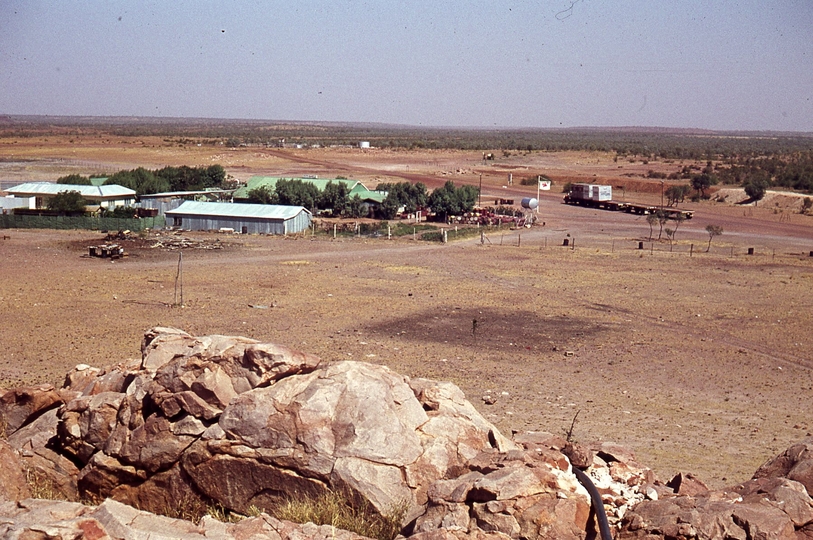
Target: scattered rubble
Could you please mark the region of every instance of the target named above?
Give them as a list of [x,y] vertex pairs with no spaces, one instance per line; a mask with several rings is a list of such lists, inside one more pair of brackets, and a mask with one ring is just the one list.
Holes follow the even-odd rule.
[[182,235],[179,231],[170,233],[156,233],[155,237],[151,238],[151,243],[150,247],[153,248],[168,250],[193,249],[213,250],[218,249],[222,249],[225,245],[218,237],[213,240],[207,239],[192,239]]

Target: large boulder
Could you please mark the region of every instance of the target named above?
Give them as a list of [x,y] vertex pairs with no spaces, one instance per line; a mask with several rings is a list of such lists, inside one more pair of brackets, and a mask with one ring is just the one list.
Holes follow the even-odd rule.
[[813,436],[791,446],[781,454],[763,464],[754,474],[753,479],[782,477],[794,480],[804,485],[808,493],[813,494]]
[[0,501],[17,501],[31,496],[30,489],[27,483],[21,459],[15,450],[10,446],[8,442],[0,439]]
[[51,384],[16,388],[4,392],[0,390],[0,427],[7,435],[12,433],[49,409],[58,407],[62,402],[60,395]]
[[[182,499],[198,509],[213,502],[233,511],[246,512],[252,507],[271,508],[293,496],[315,496],[335,490],[383,515],[402,512],[405,524],[419,518],[430,505],[428,491],[434,482],[467,474],[482,453],[518,452],[521,447],[505,437],[478,413],[455,385],[423,379],[411,380],[382,366],[358,362],[321,363],[317,357],[274,344],[265,344],[243,337],[213,336],[195,337],[177,329],[155,328],[145,334],[140,362],[127,361],[103,370],[81,365],[69,373],[46,414],[10,409],[18,429],[12,436],[19,450],[44,469],[59,470],[60,459],[78,467],[64,475],[83,495],[99,499],[112,497],[158,513]],[[554,498],[566,492],[576,496],[577,486],[567,472],[567,460],[560,456],[561,463],[530,468],[517,467],[505,478],[486,474],[476,492],[498,491],[497,499],[505,501],[546,493]],[[499,521],[496,513],[469,506],[467,512],[479,512],[481,524]],[[581,509],[587,500],[583,492],[578,493]],[[24,427],[41,423],[39,433]],[[486,524],[484,530],[508,530]]]

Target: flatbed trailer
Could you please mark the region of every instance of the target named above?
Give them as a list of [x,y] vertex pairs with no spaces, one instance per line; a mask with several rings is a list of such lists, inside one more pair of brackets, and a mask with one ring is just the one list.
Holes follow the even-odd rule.
[[642,215],[647,215],[654,214],[659,211],[664,212],[669,219],[678,219],[678,217],[682,217],[684,219],[692,219],[694,212],[689,210],[684,210],[666,207],[662,208],[657,206],[627,203],[625,209],[628,213],[632,213]]
[[568,204],[612,211],[621,211],[641,215],[647,215],[654,214],[659,211],[663,211],[669,219],[692,219],[693,211],[631,203],[620,202],[612,200],[612,190],[611,186],[578,183],[572,185],[570,191],[564,196],[563,203]]

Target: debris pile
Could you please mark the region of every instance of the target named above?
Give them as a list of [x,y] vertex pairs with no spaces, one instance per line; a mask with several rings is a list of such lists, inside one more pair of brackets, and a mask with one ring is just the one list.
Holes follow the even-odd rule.
[[202,249],[206,250],[223,249],[224,245],[219,238],[213,240],[205,239],[193,239],[183,236],[178,233],[170,234],[158,234],[149,247],[167,250],[194,249]]

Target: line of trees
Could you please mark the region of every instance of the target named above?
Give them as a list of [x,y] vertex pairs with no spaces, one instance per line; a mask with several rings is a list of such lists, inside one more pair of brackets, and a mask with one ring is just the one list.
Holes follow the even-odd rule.
[[302,206],[312,211],[327,210],[335,217],[345,217],[358,218],[367,216],[368,209],[358,195],[350,196],[350,190],[345,182],[328,182],[323,191],[319,190],[314,184],[297,179],[281,179],[276,182],[275,187],[261,186],[248,191],[246,202],[257,204],[273,204],[297,206]]
[[[221,165],[212,165],[207,167],[191,167],[187,166],[173,167],[169,166],[155,170],[150,170],[140,167],[136,169],[119,171],[108,176],[104,184],[109,185],[116,184],[132,189],[139,195],[176,191],[202,190],[209,188],[221,188],[226,187],[226,171]],[[85,177],[76,173],[58,178],[57,183],[61,184],[84,185],[91,185],[91,180],[94,176]]]

